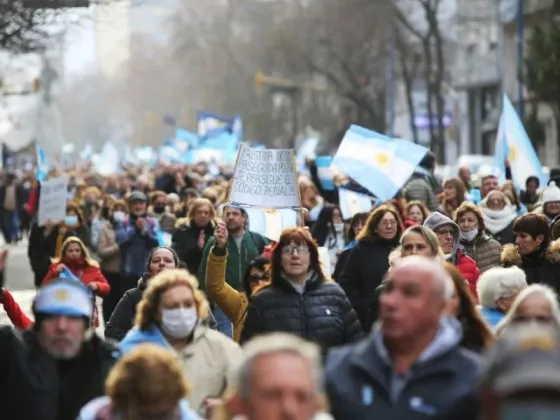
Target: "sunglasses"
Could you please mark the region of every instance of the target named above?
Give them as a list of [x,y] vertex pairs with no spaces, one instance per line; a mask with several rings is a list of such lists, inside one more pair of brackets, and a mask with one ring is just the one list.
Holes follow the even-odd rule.
[[261,275],[250,275],[249,277],[249,281],[252,283],[258,283],[260,282],[269,280],[269,276],[268,274],[265,274]]

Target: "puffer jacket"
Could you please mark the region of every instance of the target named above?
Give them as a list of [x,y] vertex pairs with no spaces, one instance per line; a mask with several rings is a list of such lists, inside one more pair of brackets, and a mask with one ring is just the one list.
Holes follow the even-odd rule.
[[423,168],[417,167],[403,190],[404,196],[408,202],[418,200],[425,204],[427,208],[431,211],[437,210],[440,204],[437,195],[440,191],[435,191],[433,187],[433,183],[431,179],[434,174]]
[[243,343],[257,335],[274,332],[285,332],[294,334],[316,343],[325,351],[332,347],[356,341],[364,335],[356,313],[344,292],[338,284],[320,277],[317,273],[312,271],[301,294],[297,291],[288,280],[279,275],[270,286],[263,289],[251,299],[240,342]]
[[105,327],[105,337],[120,341],[125,337],[128,331],[132,329],[137,307],[147,286],[148,276],[143,276],[139,281],[137,287],[127,291],[119,301]]
[[474,241],[470,242],[461,239],[460,243],[464,248],[467,255],[475,261],[481,273],[483,273],[490,268],[498,266],[501,264],[501,257],[502,245],[495,239],[494,239],[483,232],[477,236]]
[[547,285],[554,289],[560,295],[560,239],[550,243],[549,247],[545,250],[538,251],[530,255],[524,256],[520,255],[514,244],[505,245],[501,255],[502,264],[506,267],[513,266],[517,266],[525,272],[528,284],[538,283]]

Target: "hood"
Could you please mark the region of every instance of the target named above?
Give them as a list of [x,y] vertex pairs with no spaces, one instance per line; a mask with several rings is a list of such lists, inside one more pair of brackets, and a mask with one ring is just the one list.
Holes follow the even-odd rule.
[[[424,350],[421,354],[416,363],[419,364],[425,363],[438,357],[457,347],[460,343],[463,335],[461,325],[457,319],[451,316],[447,316],[442,318],[437,332],[433,340]],[[386,365],[391,366],[392,362],[383,340],[381,331],[378,327],[374,333],[374,344],[378,353]]]
[[423,226],[427,227],[434,231],[439,228],[445,225],[449,225],[452,226],[454,233],[454,241],[453,248],[450,255],[455,256],[457,251],[460,247],[460,231],[459,226],[448,217],[443,214],[439,212],[435,211],[430,214],[425,220]]
[[[511,266],[515,266],[522,267],[523,263],[522,258],[514,244],[508,244],[503,247],[501,255],[501,261],[503,265],[507,267]],[[556,264],[560,264],[560,240],[556,240],[551,242],[544,255],[544,258],[552,263]]]

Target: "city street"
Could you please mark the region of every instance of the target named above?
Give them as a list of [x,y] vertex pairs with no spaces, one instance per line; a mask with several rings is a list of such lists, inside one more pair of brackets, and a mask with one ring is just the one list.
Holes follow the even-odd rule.
[[[12,294],[24,312],[32,319],[31,306],[35,293],[33,273],[28,261],[27,252],[28,241],[25,239],[16,245],[3,245],[4,241],[0,239],[0,245],[6,246],[10,251],[5,276],[5,286]],[[0,309],[0,325],[12,325],[2,307]],[[103,327],[99,327],[97,332],[103,335]],[[102,312],[98,300],[99,312],[101,318]]]

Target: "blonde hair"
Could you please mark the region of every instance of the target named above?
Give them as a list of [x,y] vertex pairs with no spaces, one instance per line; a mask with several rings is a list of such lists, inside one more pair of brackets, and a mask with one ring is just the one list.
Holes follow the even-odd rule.
[[119,359],[107,377],[105,384],[105,392],[117,410],[124,410],[131,406],[136,407],[159,406],[163,405],[170,410],[176,407],[190,392],[190,386],[185,377],[181,363],[166,349],[156,344],[141,344],[129,353]]
[[81,249],[85,261],[88,266],[99,267],[99,263],[91,258],[87,249],[81,240],[78,237],[72,236],[65,239],[61,247],[59,252],[56,257],[51,259],[52,264],[57,264],[62,262],[65,253],[68,246],[73,243],[77,243]]
[[200,207],[204,206],[208,206],[210,210],[210,220],[214,221],[216,217],[216,213],[214,207],[212,203],[208,198],[204,198],[200,197],[201,198],[196,198],[191,204],[188,212],[188,216],[187,217],[191,220],[192,220],[196,212]]
[[197,279],[185,269],[168,269],[151,278],[138,306],[135,319],[135,326],[144,331],[149,329],[156,321],[156,317],[158,313],[158,309],[162,294],[173,287],[180,286],[187,286],[192,292],[196,306],[199,319],[206,319],[209,313],[209,303],[202,291],[199,290],[199,284]]

